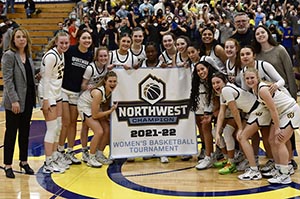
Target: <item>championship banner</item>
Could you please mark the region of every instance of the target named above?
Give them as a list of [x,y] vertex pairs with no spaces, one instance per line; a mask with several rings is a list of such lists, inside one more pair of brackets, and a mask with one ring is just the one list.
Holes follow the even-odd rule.
[[118,84],[112,94],[112,103],[118,102],[118,106],[111,116],[110,157],[113,159],[135,157],[152,157],[182,155],[191,155],[197,153],[197,143],[195,117],[193,112],[188,111],[188,104],[191,86],[191,74],[190,69],[184,68],[155,68],[151,69],[143,68],[135,70],[114,69],[118,76]]

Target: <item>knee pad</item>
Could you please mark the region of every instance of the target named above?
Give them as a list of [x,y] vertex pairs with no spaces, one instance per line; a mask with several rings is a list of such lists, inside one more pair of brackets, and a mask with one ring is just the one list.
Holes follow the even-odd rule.
[[235,130],[235,128],[228,124],[227,123],[223,130],[224,138],[226,145],[227,150],[229,150],[230,151],[235,149],[235,140],[233,136],[233,134]]
[[[225,143],[224,139],[221,133],[220,138],[220,143],[217,145],[221,148],[225,148],[226,144],[225,146]],[[213,128],[212,131],[213,138],[215,139],[216,135],[216,128]]]
[[54,143],[55,141],[57,129],[57,121],[55,120],[51,120],[53,121],[47,121],[46,124],[47,129],[44,139],[45,142],[50,143]]
[[62,120],[61,122],[62,118],[63,117],[57,117],[56,122],[57,120],[57,129],[56,133],[55,142],[59,142],[59,139],[62,126]]

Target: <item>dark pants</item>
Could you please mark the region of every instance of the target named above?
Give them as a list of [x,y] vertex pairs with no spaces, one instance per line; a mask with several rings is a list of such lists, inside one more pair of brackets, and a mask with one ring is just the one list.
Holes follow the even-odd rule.
[[19,160],[22,161],[27,161],[28,155],[28,144],[29,140],[30,124],[32,113],[33,107],[31,102],[27,103],[26,101],[25,109],[23,113],[18,114],[14,114],[13,112],[9,110],[5,110],[6,114],[6,129],[4,137],[4,164],[7,165],[11,165],[12,163],[14,151],[17,132],[18,130],[19,132],[18,136],[19,154]]

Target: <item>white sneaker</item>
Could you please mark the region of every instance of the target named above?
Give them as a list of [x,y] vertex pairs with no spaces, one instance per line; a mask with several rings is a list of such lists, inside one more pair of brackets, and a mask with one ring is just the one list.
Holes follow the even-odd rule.
[[263,173],[265,173],[271,171],[273,168],[274,170],[275,164],[274,160],[270,160],[272,159],[268,160],[264,166],[259,170]]
[[255,171],[257,170],[251,170],[253,169],[250,168],[246,169],[244,174],[239,175],[238,178],[241,180],[258,180],[262,178],[262,176],[259,170]]
[[214,159],[219,160],[224,158],[224,156],[220,148],[218,146],[212,156]]
[[198,161],[199,164],[195,166],[196,169],[201,170],[209,168],[213,166],[213,158],[208,156],[204,156],[206,157],[202,160]]
[[295,173],[294,168],[292,164],[288,164],[289,172],[290,175],[293,175]]
[[45,174],[49,174],[53,173],[53,169],[51,165],[51,162],[48,164],[47,165],[45,161],[44,163],[42,172]]
[[286,174],[282,174],[281,172],[277,172],[279,173],[272,178],[268,179],[268,182],[272,184],[290,184],[292,181],[290,177],[290,175]]
[[72,162],[67,156],[65,152],[66,151],[58,151],[60,154],[62,160],[63,158],[63,162],[66,164],[71,165],[72,163]]
[[68,159],[72,161],[72,164],[81,164],[81,161],[80,160],[76,158],[75,153],[74,151],[69,151],[71,152],[67,152],[66,155]]
[[89,151],[87,150],[83,150],[82,153],[82,161],[86,163],[88,162],[89,158]]
[[57,151],[55,151],[55,153],[54,151],[52,155],[53,161],[55,161],[59,166],[60,167],[65,169],[69,169],[70,167],[67,161],[65,161],[63,154]]
[[109,165],[113,163],[114,162],[103,155],[105,154],[96,154],[96,160],[102,164],[105,165]]
[[239,171],[245,171],[248,167],[249,169],[249,161],[246,159],[243,160],[243,161],[238,164],[237,169]]
[[235,150],[234,158],[233,163],[237,164],[236,165],[243,161],[245,158],[245,157],[242,151],[238,150]]
[[274,167],[274,169],[273,167],[270,171],[266,172],[262,172],[262,176],[265,178],[271,178],[277,175],[278,175],[279,171],[279,170]]
[[98,168],[102,167],[102,164],[96,160],[96,158],[94,154],[92,157],[91,155],[88,161],[87,160],[87,165],[91,167]]
[[[56,160],[53,160],[52,163],[52,165],[54,172],[58,172],[61,173],[65,172],[66,168],[67,169],[66,165],[65,165],[60,162]],[[68,165],[67,165],[68,167],[70,166]]]
[[160,157],[160,162],[163,163],[169,163],[169,161],[168,157],[164,156]]
[[48,164],[47,165],[45,161],[44,163],[43,170],[44,171],[42,172],[47,174],[55,172],[60,173],[64,173],[65,171],[65,169],[60,167],[55,161],[52,161]]

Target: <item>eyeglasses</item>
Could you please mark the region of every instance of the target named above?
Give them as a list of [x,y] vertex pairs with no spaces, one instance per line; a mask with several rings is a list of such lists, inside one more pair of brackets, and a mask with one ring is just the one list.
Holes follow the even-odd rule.
[[248,21],[246,20],[237,20],[239,21],[237,21],[233,22],[238,24],[239,23],[246,23]]

